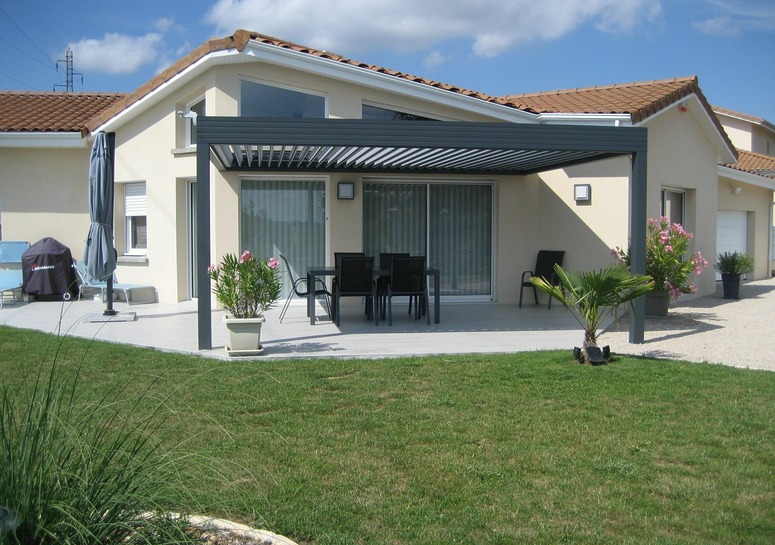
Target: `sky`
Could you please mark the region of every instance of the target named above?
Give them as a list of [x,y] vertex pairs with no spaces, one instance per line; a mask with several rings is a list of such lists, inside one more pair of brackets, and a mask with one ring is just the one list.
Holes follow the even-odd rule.
[[74,54],[74,92],[130,92],[209,39],[230,35],[241,27],[358,60],[495,96],[616,84],[697,75],[702,91],[710,103],[775,122],[775,0],[124,0],[118,1],[0,0],[0,90],[33,91],[65,91],[67,48]]

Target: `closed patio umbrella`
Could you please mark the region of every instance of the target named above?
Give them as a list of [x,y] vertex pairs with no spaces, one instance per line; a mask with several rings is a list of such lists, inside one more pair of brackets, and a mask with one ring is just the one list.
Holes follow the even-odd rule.
[[96,135],[91,151],[89,169],[89,206],[91,223],[87,239],[83,260],[86,269],[90,276],[96,279],[107,282],[107,305],[104,315],[117,314],[113,307],[113,276],[116,266],[116,254],[113,242],[113,214],[114,176],[113,163],[114,141],[105,133],[99,131]]

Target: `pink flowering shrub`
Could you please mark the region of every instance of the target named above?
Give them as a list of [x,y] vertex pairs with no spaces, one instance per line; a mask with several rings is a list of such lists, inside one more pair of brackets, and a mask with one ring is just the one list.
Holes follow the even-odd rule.
[[[696,292],[696,285],[688,280],[691,274],[700,275],[708,264],[700,252],[695,252],[691,257],[687,257],[689,242],[693,239],[693,234],[685,231],[681,225],[677,223],[671,224],[666,216],[659,219],[649,219],[647,224],[646,245],[646,274],[654,280],[654,290],[664,290],[669,292],[673,298],[678,298],[683,294]],[[617,247],[612,250],[612,254],[621,263],[630,266],[630,251]]]
[[278,268],[279,262],[273,256],[267,260],[258,260],[250,251],[246,250],[238,257],[234,254],[225,254],[219,265],[208,267],[208,274],[213,282],[212,290],[217,300],[232,318],[256,318],[273,306],[280,297],[282,288]]

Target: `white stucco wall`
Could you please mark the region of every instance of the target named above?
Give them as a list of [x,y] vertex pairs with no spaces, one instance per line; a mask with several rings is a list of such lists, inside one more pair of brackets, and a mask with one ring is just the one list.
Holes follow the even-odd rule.
[[0,190],[2,194],[2,236],[3,240],[25,240],[32,244],[45,237],[52,237],[70,248],[74,258],[81,260],[90,223],[88,212],[88,170],[90,150],[85,147],[81,149],[44,149],[0,148]]

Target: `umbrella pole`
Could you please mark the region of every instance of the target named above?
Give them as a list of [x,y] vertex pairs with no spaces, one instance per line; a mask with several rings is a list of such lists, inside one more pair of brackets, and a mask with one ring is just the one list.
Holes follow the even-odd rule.
[[107,292],[107,305],[103,315],[108,316],[114,316],[119,312],[113,309],[113,278],[111,274],[107,280],[106,290]]

